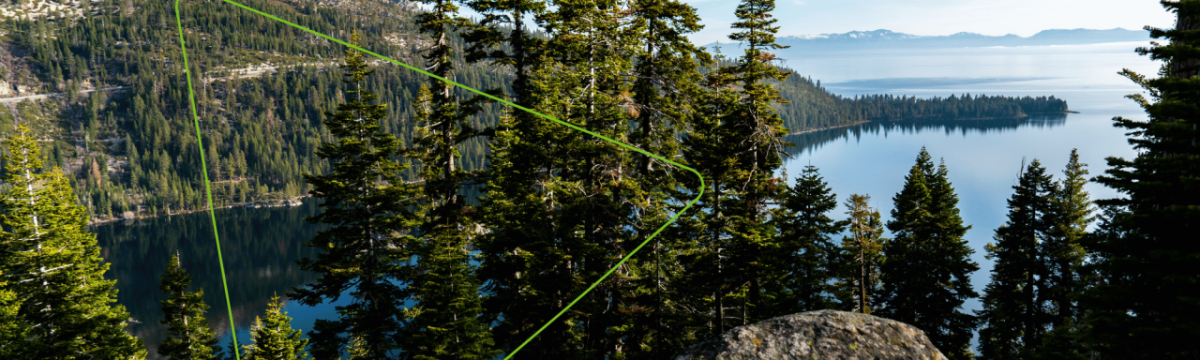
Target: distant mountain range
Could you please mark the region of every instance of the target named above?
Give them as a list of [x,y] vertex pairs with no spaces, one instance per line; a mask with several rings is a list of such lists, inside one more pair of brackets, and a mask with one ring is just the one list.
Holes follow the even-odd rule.
[[[992,36],[966,32],[940,36],[926,36],[906,34],[883,29],[871,31],[853,31],[841,34],[829,34],[779,37],[777,42],[782,45],[787,45],[798,48],[838,50],[850,50],[870,48],[944,48],[967,47],[1073,45],[1116,42],[1146,41],[1150,39],[1147,31],[1117,28],[1106,30],[1080,29],[1059,29],[1045,30],[1029,37],[1023,37],[1011,34],[1002,36]],[[727,46],[737,48],[738,44],[719,43],[723,47]]]

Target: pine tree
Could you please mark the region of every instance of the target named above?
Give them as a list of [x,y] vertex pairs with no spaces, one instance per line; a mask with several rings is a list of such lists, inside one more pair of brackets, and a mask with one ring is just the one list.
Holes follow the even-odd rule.
[[1151,100],[1139,94],[1126,96],[1140,104],[1149,117],[1144,121],[1116,117],[1114,125],[1129,130],[1129,141],[1139,153],[1134,159],[1108,157],[1109,169],[1095,181],[1121,192],[1121,198],[1096,200],[1097,204],[1124,207],[1126,212],[1118,214],[1113,221],[1121,236],[1103,238],[1087,245],[1090,251],[1106,254],[1093,268],[1105,278],[1084,293],[1079,305],[1089,309],[1084,339],[1105,358],[1140,359],[1182,359],[1200,357],[1200,352],[1189,341],[1200,335],[1200,317],[1192,316],[1200,299],[1194,290],[1200,281],[1200,243],[1189,240],[1200,231],[1200,171],[1200,97],[1196,48],[1200,31],[1200,0],[1160,1],[1166,10],[1176,14],[1177,21],[1174,29],[1147,28],[1152,38],[1168,40],[1164,43],[1152,42],[1152,47],[1136,49],[1138,53],[1164,62],[1158,78],[1148,78],[1127,69],[1120,72],[1149,92]]
[[842,281],[849,288],[848,299],[855,303],[849,306],[843,301],[843,308],[848,308],[866,314],[871,314],[874,302],[872,300],[879,286],[879,269],[884,260],[881,252],[883,245],[889,239],[882,238],[883,228],[879,211],[869,206],[870,195],[852,194],[844,203],[847,209],[850,236],[844,237],[841,246],[841,258],[844,262],[841,267]]
[[995,242],[987,245],[988,258],[996,261],[982,301],[984,310],[978,312],[983,327],[980,331],[980,346],[983,357],[990,359],[1016,359],[1027,358],[1037,352],[1051,317],[1045,305],[1048,296],[1046,256],[1043,251],[1052,223],[1053,210],[1051,200],[1055,190],[1051,177],[1036,158],[1024,170],[1014,188],[1015,193],[1008,201],[1008,221],[995,231]]
[[[708,54],[690,42],[686,36],[703,28],[693,7],[675,0],[639,0],[632,3],[629,10],[633,14],[622,35],[636,40],[638,48],[633,51],[636,60],[632,68],[633,80],[628,90],[618,94],[620,105],[636,123],[629,137],[629,143],[648,152],[669,157],[680,152],[681,130],[687,128],[698,108],[692,104],[704,93],[697,82],[700,78],[699,67],[712,64]],[[617,305],[617,311],[627,315],[618,336],[624,336],[623,342],[639,346],[623,346],[622,354],[631,359],[655,359],[673,356],[686,342],[686,335],[676,329],[688,316],[687,311],[665,293],[667,288],[676,286],[675,281],[685,271],[676,259],[683,247],[675,237],[660,235],[636,256],[625,263],[630,269],[627,275],[629,279],[621,293],[633,293]],[[638,224],[634,238],[627,243],[626,252],[640,244],[670,218],[680,206],[672,201],[672,196],[680,187],[679,177],[695,178],[694,174],[685,172],[647,156],[638,156],[631,159],[636,170],[626,175],[641,188],[632,193],[633,221]]]
[[[578,289],[575,275],[570,267],[572,243],[564,241],[572,230],[561,222],[564,189],[555,176],[563,167],[557,160],[570,132],[544,119],[523,117],[507,109],[499,123],[491,144],[492,151],[488,160],[487,193],[481,201],[481,211],[484,222],[490,231],[478,239],[483,262],[478,272],[485,291],[493,294],[485,299],[485,318],[499,322],[492,330],[499,347],[508,353],[519,346],[566,305],[573,289]],[[521,350],[527,356],[546,358],[576,356],[582,336],[574,318],[578,313],[570,313],[562,317]],[[562,85],[551,77],[548,69],[538,68],[530,71],[532,94],[558,94]],[[538,111],[557,117],[562,115],[553,106],[537,106]],[[548,104],[548,99],[539,95],[536,99],[527,99],[538,104]],[[542,55],[537,62],[546,65],[550,60]]]
[[[553,197],[549,215],[554,216],[552,230],[554,237],[542,246],[560,249],[548,251],[555,262],[540,270],[559,280],[530,288],[551,298],[550,315],[538,320],[551,318],[607,273],[634,247],[635,228],[650,225],[631,224],[635,202],[643,186],[631,175],[636,154],[591,135],[553,127],[549,146],[551,171],[543,184]],[[622,35],[622,26],[630,14],[624,3],[610,0],[593,1],[564,1],[552,3],[556,10],[538,19],[549,39],[541,63],[544,73],[535,75],[534,86],[548,86],[553,96],[543,96],[539,111],[617,141],[628,142],[631,122],[622,94],[632,65],[630,57],[636,39]],[[615,304],[628,303],[633,295],[625,291],[633,273],[629,267],[622,267],[590,291],[535,340],[535,356],[550,358],[600,358],[617,354],[624,340],[618,327],[625,325],[627,314],[609,310]],[[555,84],[541,85],[541,80]],[[565,97],[557,94],[578,94]]]
[[[482,309],[478,283],[469,260],[473,258],[466,248],[474,236],[480,232],[473,211],[458,194],[464,190],[465,182],[477,176],[456,165],[459,144],[479,135],[479,130],[469,126],[468,117],[480,111],[477,101],[460,104],[452,85],[432,78],[430,87],[422,86],[414,103],[416,132],[413,145],[409,150],[421,164],[420,178],[424,179],[421,234],[416,247],[418,272],[407,290],[417,304],[406,313],[403,358],[418,359],[456,358],[461,359],[488,359],[496,355],[489,325],[479,319]],[[425,57],[426,66],[434,74],[446,79],[454,78],[454,53],[448,38],[458,29],[467,26],[468,20],[457,15],[457,6],[449,0],[424,0],[432,8],[416,17],[419,28],[433,38],[433,46]]]
[[250,330],[252,342],[243,346],[243,354],[241,358],[245,360],[286,360],[290,359],[301,360],[311,359],[305,349],[309,341],[302,338],[302,331],[291,327],[292,318],[287,315],[282,309],[283,303],[278,295],[274,295],[269,303],[265,322],[261,317],[256,317],[255,321]]
[[970,227],[963,226],[957,205],[958,200],[947,177],[948,173],[944,164],[935,169],[928,152],[923,148],[906,179],[905,187],[893,198],[895,206],[887,226],[895,238],[885,244],[883,251],[888,260],[882,266],[881,281],[883,285],[880,297],[885,306],[879,312],[880,316],[911,324],[925,331],[933,344],[951,359],[966,359],[971,357],[969,343],[977,322],[975,317],[962,311],[962,306],[966,299],[978,296],[972,289],[968,275],[979,268],[969,257],[973,251],[962,237]]
[[103,278],[109,266],[100,256],[95,235],[87,232],[86,209],[76,203],[76,197],[68,182],[67,176],[59,169],[37,172],[42,160],[34,135],[25,125],[19,125],[14,133],[9,135],[4,182],[11,186],[0,198],[0,225],[9,231],[0,238],[0,246],[5,256],[0,262],[6,284],[0,291],[12,291],[23,298],[16,313],[30,330],[28,335],[13,345],[20,358],[57,359],[72,359],[83,355],[98,358],[145,358],[146,352],[140,340],[126,333],[123,329],[130,317],[124,306],[112,304],[116,301],[115,281]]
[[738,18],[731,27],[739,30],[729,35],[730,40],[747,42],[746,52],[737,61],[735,66],[718,70],[731,75],[740,85],[738,100],[731,111],[722,119],[733,132],[733,136],[724,140],[738,143],[736,151],[725,156],[738,157],[738,165],[730,175],[738,185],[736,205],[741,210],[729,213],[732,229],[730,267],[738,284],[746,284],[741,296],[735,296],[741,303],[741,326],[769,317],[754,309],[762,304],[762,289],[764,277],[770,270],[765,268],[764,253],[776,231],[768,221],[768,205],[783,188],[774,173],[782,164],[781,154],[787,143],[781,138],[787,132],[773,106],[787,103],[769,82],[785,80],[790,73],[782,71],[774,65],[775,55],[766,51],[785,48],[775,42],[776,22],[771,13],[775,9],[774,0],[743,0],[735,12]]
[[[708,90],[698,103],[699,109],[693,119],[690,130],[682,141],[682,152],[687,165],[700,172],[708,189],[694,207],[694,215],[680,217],[670,237],[682,239],[680,261],[686,270],[678,280],[675,295],[683,305],[697,310],[695,316],[690,318],[682,332],[690,335],[689,342],[694,342],[722,335],[728,327],[725,323],[725,299],[735,281],[730,275],[728,262],[732,225],[729,214],[736,212],[735,196],[740,184],[732,175],[741,158],[727,156],[738,151],[734,128],[723,118],[733,111],[739,99],[735,78],[727,72],[714,71],[707,74],[705,79]],[[700,188],[700,180],[685,177],[679,180],[688,189]],[[679,202],[690,201],[695,195],[690,192],[677,195]]]
[[[453,158],[456,154],[452,144],[446,145],[443,134],[432,129],[436,125],[453,120],[448,118],[437,119],[436,110],[455,104],[438,104],[427,88],[422,86],[414,104],[416,116],[414,120],[419,124],[415,152],[422,165],[421,175],[424,180],[424,199],[421,235],[415,249],[420,256],[417,262],[420,269],[407,290],[417,304],[405,311],[407,320],[404,341],[404,358],[417,359],[433,359],[449,357],[461,359],[487,359],[496,355],[489,325],[479,319],[482,308],[474,267],[469,261],[472,257],[466,248],[469,242],[478,231],[475,221],[469,215],[473,210],[457,197],[468,174],[454,167]],[[451,127],[452,137],[461,133]]]
[[764,308],[764,316],[771,317],[810,311],[835,308],[837,295],[841,292],[834,284],[841,263],[838,250],[831,239],[832,235],[843,231],[850,222],[833,220],[826,214],[838,207],[836,197],[821,176],[816,166],[808,165],[796,180],[796,184],[788,188],[780,197],[780,205],[772,220],[779,233],[774,242],[764,253],[763,259],[769,264],[764,277],[778,280],[767,283],[764,290],[771,298],[771,306]]
[[1046,272],[1045,289],[1038,292],[1045,293],[1052,329],[1046,333],[1032,358],[1049,359],[1085,358],[1083,345],[1079,341],[1079,328],[1084,318],[1073,296],[1082,292],[1086,285],[1082,269],[1086,254],[1081,242],[1087,234],[1087,228],[1093,219],[1094,208],[1087,192],[1083,190],[1088,172],[1085,164],[1079,162],[1078,151],[1073,149],[1062,180],[1056,184],[1056,189],[1050,200],[1051,208],[1050,227],[1040,253],[1044,255],[1043,266]]
[[171,258],[160,284],[160,290],[169,297],[160,301],[164,316],[161,322],[167,326],[167,338],[160,343],[157,350],[158,354],[171,359],[215,360],[220,358],[219,354],[218,339],[205,318],[205,312],[209,307],[203,302],[203,288],[188,292],[192,279],[183,268],[178,253]]
[[[308,258],[298,261],[302,270],[318,272],[321,276],[314,282],[293,289],[289,297],[309,306],[340,299],[344,292],[355,300],[349,305],[338,308],[339,318],[335,320],[318,320],[310,334],[313,355],[317,358],[334,358],[350,339],[359,339],[364,356],[374,359],[388,358],[399,349],[402,324],[405,319],[401,307],[407,296],[402,286],[411,280],[413,237],[408,231],[420,225],[418,214],[413,214],[411,200],[419,196],[419,188],[399,178],[408,165],[401,162],[401,145],[395,136],[383,132],[380,123],[386,113],[385,105],[374,103],[376,96],[363,88],[364,79],[371,74],[360,52],[349,48],[343,67],[347,83],[353,86],[347,93],[351,99],[337,106],[338,113],[326,113],[324,123],[333,139],[320,145],[316,153],[331,164],[327,175],[305,175],[313,196],[322,199],[322,213],[307,220],[312,223],[327,224],[331,227],[304,244],[321,250],[316,259]],[[357,44],[358,34],[351,35],[351,44]]]

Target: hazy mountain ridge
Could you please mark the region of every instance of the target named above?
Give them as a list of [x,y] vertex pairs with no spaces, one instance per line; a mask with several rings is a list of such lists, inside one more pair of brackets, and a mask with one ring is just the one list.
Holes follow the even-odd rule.
[[[1044,30],[1026,38],[1012,34],[997,36],[966,32],[961,32],[949,35],[929,36],[907,34],[884,29],[869,31],[854,31],[838,34],[824,34],[780,37],[778,43],[796,48],[815,48],[835,50],[849,50],[861,48],[900,47],[944,48],[963,47],[1074,45],[1117,42],[1146,41],[1150,39],[1148,32],[1143,30],[1130,30],[1122,28],[1104,30],[1086,29],[1058,29]],[[708,45],[714,45],[740,47],[737,43],[718,43]]]

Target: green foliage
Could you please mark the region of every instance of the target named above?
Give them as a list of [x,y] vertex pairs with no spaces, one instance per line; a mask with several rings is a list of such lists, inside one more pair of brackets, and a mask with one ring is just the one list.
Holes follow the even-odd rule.
[[1055,190],[1051,176],[1045,172],[1039,161],[1035,159],[1025,168],[1014,187],[1015,193],[1008,201],[1008,221],[995,231],[995,242],[987,245],[988,258],[995,261],[990,282],[982,299],[984,309],[978,313],[983,327],[980,331],[981,356],[990,359],[1018,359],[1027,358],[1037,350],[1051,321],[1051,315],[1046,307],[1049,293],[1048,280],[1047,257],[1043,248],[1053,224],[1054,210],[1050,202]]
[[218,339],[208,323],[204,315],[208,307],[203,300],[203,288],[188,292],[190,286],[191,278],[182,267],[178,253],[172,257],[165,273],[163,274],[160,286],[161,291],[169,296],[166,300],[161,300],[163,315],[162,323],[167,325],[168,337],[160,343],[157,350],[158,354],[173,359],[190,359],[207,360],[220,359],[217,343]]
[[[29,334],[29,328],[18,316],[18,312],[20,308],[22,301],[13,290],[8,287],[8,282],[0,280],[0,358],[15,358],[21,354],[20,341],[25,339]],[[4,279],[4,275],[3,270],[0,270],[0,279]]]
[[130,316],[123,306],[114,305],[116,294],[113,281],[103,278],[109,266],[100,255],[94,234],[86,232],[87,219],[85,209],[75,203],[76,199],[65,175],[59,170],[39,171],[41,164],[38,146],[28,127],[21,125],[8,138],[8,151],[5,155],[4,182],[8,184],[7,190],[0,197],[0,223],[6,231],[0,239],[0,251],[5,255],[0,262],[0,271],[4,272],[6,285],[0,289],[20,295],[22,300],[17,309],[17,315],[29,329],[28,335],[7,346],[5,351],[15,350],[18,358],[73,359],[82,354],[99,358],[144,358],[146,353],[140,341],[123,331]]
[[1083,339],[1104,358],[1141,359],[1182,359],[1200,356],[1200,351],[1188,341],[1200,335],[1200,317],[1190,316],[1200,298],[1193,290],[1200,285],[1200,244],[1189,239],[1200,230],[1200,148],[1196,140],[1200,133],[1200,81],[1197,77],[1196,53],[1200,0],[1161,1],[1166,10],[1176,14],[1177,21],[1174,29],[1147,28],[1153,38],[1167,40],[1136,51],[1164,63],[1158,78],[1149,78],[1126,69],[1120,73],[1146,89],[1151,99],[1139,94],[1126,96],[1142,105],[1148,116],[1146,121],[1114,117],[1114,125],[1129,130],[1129,142],[1139,154],[1133,159],[1108,157],[1109,169],[1095,180],[1119,192],[1122,197],[1095,201],[1111,212],[1104,232],[1085,243],[1087,250],[1099,259],[1087,271],[1099,276],[1078,300],[1088,314]]
[[[461,105],[452,85],[431,78],[433,92],[423,84],[413,104],[415,115],[412,119],[416,129],[413,146],[409,149],[421,166],[420,176],[424,181],[422,195],[420,236],[415,245],[418,271],[406,290],[417,303],[405,310],[406,326],[403,337],[403,357],[410,359],[491,359],[497,355],[488,322],[479,319],[482,309],[482,302],[468,244],[482,228],[470,214],[474,212],[459,195],[464,189],[464,183],[476,176],[456,166],[458,147],[479,133],[465,121],[481,109],[473,102]],[[416,18],[421,30],[428,33],[435,43],[425,57],[427,67],[434,74],[448,79],[454,77],[453,50],[445,40],[452,30],[467,25],[466,19],[458,17],[456,5],[446,0],[429,0],[430,9]]]
[[763,311],[769,314],[792,314],[801,312],[837,308],[837,298],[846,296],[844,290],[835,285],[834,281],[843,262],[838,248],[830,236],[843,232],[851,222],[844,220],[838,222],[826,215],[837,207],[836,197],[821,176],[815,166],[808,165],[801,176],[796,179],[796,184],[787,188],[779,197],[779,205],[772,219],[779,233],[769,248],[764,249],[763,260],[768,264],[766,278],[773,279],[764,290],[773,297],[769,306]]
[[302,331],[298,329],[294,330],[291,326],[292,319],[282,310],[283,304],[278,295],[272,297],[271,301],[268,305],[265,321],[260,317],[256,317],[255,321],[250,330],[252,342],[243,346],[243,354],[241,358],[247,360],[306,360],[311,358],[305,349],[309,341],[302,338]]
[[730,206],[736,209],[725,213],[730,219],[730,267],[734,287],[730,292],[741,291],[744,295],[733,295],[733,300],[741,302],[741,324],[745,325],[765,318],[756,308],[763,305],[762,289],[769,273],[765,257],[775,232],[769,221],[768,204],[782,189],[774,173],[782,164],[781,154],[786,143],[781,139],[786,132],[781,119],[772,106],[778,103],[787,103],[767,81],[782,81],[789,75],[773,65],[774,55],[765,51],[784,47],[776,44],[774,34],[778,28],[770,26],[777,20],[769,19],[774,8],[774,0],[742,0],[736,12],[738,19],[731,27],[741,30],[729,35],[730,39],[748,42],[749,46],[733,67],[724,67],[717,70],[730,79],[729,85],[737,84],[736,100],[731,105],[728,113],[719,113],[720,121],[730,129],[731,136],[723,140],[732,143],[734,151],[721,155],[735,158],[736,163],[729,175],[733,183],[737,184],[737,197]]
[[1036,159],[1024,170],[1008,203],[1009,211],[1008,222],[996,230],[995,243],[987,244],[988,258],[995,260],[991,280],[982,299],[984,309],[978,312],[982,327],[980,331],[982,356],[991,359],[1023,359],[1081,357],[1083,349],[1079,344],[1079,325],[1084,319],[1071,296],[1083,290],[1084,280],[1080,271],[1084,258],[1080,242],[1091,219],[1091,203],[1083,189],[1087,169],[1079,161],[1077,152],[1073,150],[1062,180],[1055,183]]
[[[361,350],[370,358],[385,358],[400,346],[401,323],[405,320],[401,305],[406,296],[402,286],[410,280],[411,245],[415,239],[407,232],[419,224],[419,218],[410,208],[412,198],[418,196],[418,188],[402,180],[399,175],[408,166],[396,160],[402,155],[400,141],[382,130],[380,120],[386,116],[386,105],[373,103],[377,97],[361,85],[370,73],[360,52],[347,49],[343,75],[353,87],[346,93],[353,97],[337,107],[338,113],[328,113],[324,122],[333,139],[318,148],[317,155],[330,162],[329,174],[304,176],[312,187],[310,194],[321,199],[322,213],[307,220],[312,223],[327,224],[331,227],[304,244],[321,250],[316,259],[306,258],[298,262],[302,270],[318,272],[321,276],[317,281],[293,289],[291,298],[310,306],[330,300],[337,301],[347,290],[354,301],[349,305],[338,307],[339,318],[335,320],[317,320],[310,335],[313,355],[318,358],[336,358],[348,337],[362,340]],[[358,43],[356,33],[351,36],[351,44]]]
[[881,316],[911,324],[924,331],[932,343],[951,359],[971,358],[969,343],[977,322],[976,317],[962,311],[962,305],[968,299],[979,295],[971,287],[969,275],[978,269],[978,265],[969,259],[973,251],[962,237],[971,226],[963,226],[957,205],[958,199],[948,179],[948,172],[944,164],[935,169],[930,156],[923,148],[906,178],[904,188],[893,198],[895,205],[887,226],[895,238],[884,244],[883,253],[887,260],[883,263],[881,281],[883,285],[880,297],[885,306],[877,312]]
[[834,264],[840,271],[842,291],[849,294],[842,301],[841,308],[850,309],[869,315],[874,307],[872,299],[880,287],[879,272],[880,266],[885,260],[881,252],[884,244],[889,240],[882,237],[883,227],[879,211],[869,206],[870,195],[852,194],[844,203],[847,209],[849,236],[844,237],[841,245],[840,264]]

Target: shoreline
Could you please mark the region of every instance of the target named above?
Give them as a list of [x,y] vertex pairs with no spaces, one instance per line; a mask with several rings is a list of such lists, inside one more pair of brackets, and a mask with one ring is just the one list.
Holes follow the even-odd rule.
[[[287,199],[267,201],[252,201],[235,203],[224,206],[215,207],[215,210],[236,208],[240,207],[257,209],[260,208],[291,207],[300,206],[302,199],[311,198],[310,194]],[[130,221],[148,219],[168,216],[183,215],[206,211],[209,209],[205,208],[203,209],[177,211],[164,214],[153,215],[145,214],[136,215],[130,218],[120,217],[107,218],[99,220],[93,218],[89,218],[87,226],[102,225],[120,221]]]

